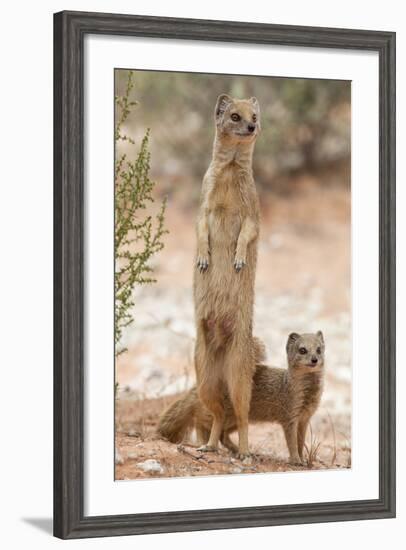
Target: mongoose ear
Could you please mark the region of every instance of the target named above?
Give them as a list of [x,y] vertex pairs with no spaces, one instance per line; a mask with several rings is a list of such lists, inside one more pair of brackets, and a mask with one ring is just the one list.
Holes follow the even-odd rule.
[[221,94],[218,98],[216,103],[215,112],[215,118],[217,122],[220,118],[221,118],[229,104],[232,102],[232,98],[226,94]]
[[319,330],[317,333],[317,336],[324,345],[324,337],[322,331]]
[[250,100],[251,102],[254,106],[257,112],[258,113],[259,113],[260,107],[259,108],[259,103],[256,97],[251,97]]
[[255,112],[257,116],[257,124],[258,130],[261,130],[260,112],[260,108],[259,103],[256,97],[251,97],[250,100],[254,108]]
[[300,335],[298,333],[292,332],[294,333],[289,334],[286,346],[286,349],[288,353],[292,348],[293,344],[300,338]]

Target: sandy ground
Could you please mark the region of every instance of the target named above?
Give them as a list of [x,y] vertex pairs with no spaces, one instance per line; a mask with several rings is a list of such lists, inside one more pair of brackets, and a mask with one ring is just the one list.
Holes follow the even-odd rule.
[[[301,467],[289,465],[288,455],[282,429],[277,425],[258,424],[250,426],[251,459],[242,461],[238,459],[227,450],[222,448],[218,453],[203,453],[197,450],[196,445],[188,441],[180,445],[171,444],[156,437],[155,430],[158,416],[163,409],[179,396],[171,396],[166,398],[139,400],[121,398],[117,403],[116,416],[117,427],[116,446],[116,479],[130,479],[144,477],[154,477],[191,476],[215,474],[233,474],[314,469],[348,468],[351,464],[351,453],[350,444],[347,438],[350,428],[348,415],[335,416],[334,421],[326,409],[320,411],[312,422],[312,431],[308,435],[305,466]],[[144,471],[151,460],[157,461],[162,471]],[[236,435],[232,438],[237,442]]]
[[[312,420],[312,433],[308,433],[307,446],[309,451],[306,468],[348,468],[351,464],[351,349],[350,272],[350,198],[348,190],[334,186],[320,187],[298,180],[296,198],[271,195],[263,206],[256,286],[255,333],[266,343],[270,365],[286,366],[285,345],[287,336],[290,331],[305,332],[323,330],[326,342],[326,382],[321,406]],[[164,477],[291,470],[282,431],[278,425],[250,425],[250,443],[253,456],[250,464],[242,463],[225,450],[215,454],[198,452],[192,444],[177,446],[161,440],[154,435],[158,417],[166,406],[194,384],[193,351],[195,335],[191,286],[194,248],[194,213],[185,214],[170,203],[166,222],[170,231],[164,249],[153,262],[158,283],[137,289],[135,321],[124,334],[123,344],[129,349],[116,361],[116,480],[155,476]]]

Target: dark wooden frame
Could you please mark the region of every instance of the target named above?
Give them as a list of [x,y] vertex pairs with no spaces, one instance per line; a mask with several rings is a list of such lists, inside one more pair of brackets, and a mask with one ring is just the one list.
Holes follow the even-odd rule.
[[[62,12],[54,15],[54,535],[61,538],[72,538],[246,527],[395,517],[395,33],[375,31],[321,28],[94,13]],[[270,44],[374,51],[379,53],[380,177],[379,190],[380,212],[379,320],[380,326],[379,365],[379,499],[372,500],[289,505],[89,517],[83,513],[83,347],[83,103],[83,39],[86,34],[98,34]]]

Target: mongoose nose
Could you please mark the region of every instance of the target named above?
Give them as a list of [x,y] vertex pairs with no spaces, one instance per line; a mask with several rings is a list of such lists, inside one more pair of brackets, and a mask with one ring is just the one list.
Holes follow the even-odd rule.
[[312,356],[311,362],[314,364],[317,364],[318,360],[316,356]]
[[255,129],[255,125],[253,124],[249,124],[248,127],[248,131],[252,133]]

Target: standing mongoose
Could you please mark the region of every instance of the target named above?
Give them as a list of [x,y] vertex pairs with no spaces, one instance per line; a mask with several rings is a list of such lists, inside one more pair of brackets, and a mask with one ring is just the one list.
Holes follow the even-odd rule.
[[[253,422],[277,422],[283,427],[290,456],[290,462],[301,463],[303,459],[303,453],[306,431],[309,421],[319,405],[323,387],[325,346],[322,331],[315,334],[303,334],[291,333],[288,338],[286,347],[287,351],[288,365],[287,369],[257,365],[253,381],[249,420]],[[198,437],[205,437],[209,432],[212,421],[212,416],[199,400],[197,391],[194,387],[183,397],[170,406],[161,416],[157,432],[169,441],[178,443],[182,441],[189,429],[195,427]],[[234,452],[238,451],[230,438],[230,433],[236,429],[237,425],[236,417],[229,397],[226,392],[224,403],[225,415],[221,440],[224,446]]]
[[259,203],[252,172],[252,160],[254,145],[260,129],[259,105],[256,98],[237,100],[224,94],[219,96],[215,109],[216,132],[211,163],[203,179],[200,208],[197,223],[196,269],[194,275],[194,295],[196,328],[195,363],[198,393],[201,400],[212,414],[213,420],[210,436],[204,450],[216,450],[222,430],[224,415],[224,390],[227,389],[235,411],[239,435],[239,452],[243,456],[248,454],[248,418],[253,374],[255,370],[255,354],[252,335],[253,321],[254,285],[259,227]]

